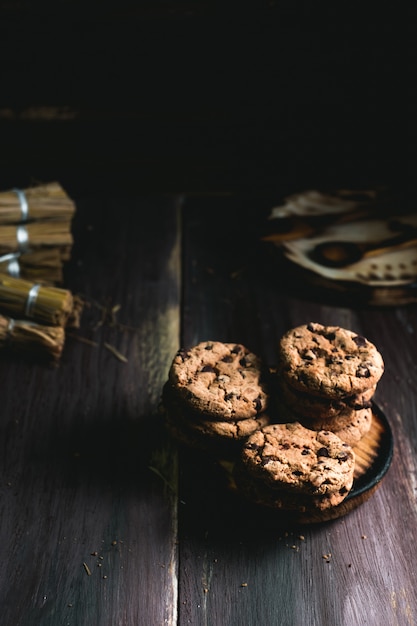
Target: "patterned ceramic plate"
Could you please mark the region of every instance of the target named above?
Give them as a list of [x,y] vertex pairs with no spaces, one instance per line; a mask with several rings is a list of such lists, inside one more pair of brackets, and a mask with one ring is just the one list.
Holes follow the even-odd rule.
[[293,279],[327,289],[333,289],[344,295],[354,295],[370,304],[383,305],[395,305],[417,301],[417,214],[406,211],[401,212],[392,200],[378,199],[378,193],[364,192],[360,201],[357,192],[336,192],[331,195],[313,191],[308,191],[289,197],[282,206],[273,208],[269,216],[268,233],[263,239],[273,245],[283,259],[287,260],[293,268],[298,270]]

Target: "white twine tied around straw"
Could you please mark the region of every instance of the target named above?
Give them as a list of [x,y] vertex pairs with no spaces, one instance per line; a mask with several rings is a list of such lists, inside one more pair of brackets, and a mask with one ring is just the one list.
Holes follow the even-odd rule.
[[7,329],[6,327],[5,335],[4,339],[2,343],[3,346],[8,346],[12,343],[13,337],[13,333],[15,326],[15,320],[9,316],[8,320]]
[[13,318],[9,318],[6,334],[8,340],[10,340],[12,336],[13,331],[15,326],[15,321]]
[[[27,222],[29,217],[29,205],[25,194],[23,190],[16,188],[12,189],[18,197],[19,202],[21,211],[21,222]],[[19,251],[27,251],[28,245],[29,237],[26,226],[22,225],[18,225],[16,231],[16,235]]]
[[[16,320],[13,318],[9,317],[8,320],[7,332],[7,336],[10,338],[11,337],[16,325]],[[34,328],[38,328],[39,324],[25,320],[24,322],[23,322],[26,327]],[[19,323],[22,324],[21,320]]]
[[0,264],[8,262],[7,269],[7,274],[15,278],[20,278],[20,267],[19,260],[20,253],[11,253],[1,256],[0,257]]
[[25,192],[23,190],[16,188],[15,187],[12,191],[17,195],[19,200],[21,211],[21,221],[25,223],[28,219],[29,215],[29,205],[26,196]]
[[[19,252],[6,254],[7,255],[0,256],[0,264],[8,262],[7,269],[7,274],[15,278],[20,278],[20,267],[19,260],[20,252],[24,252],[27,251],[29,236],[26,227],[27,226],[19,225],[16,230],[16,236]],[[21,213],[21,222],[27,222],[29,217],[29,206],[25,192],[17,187],[12,190],[17,196],[19,201]]]
[[25,307],[25,316],[28,317],[32,317],[33,311],[39,291],[42,285],[38,284],[34,284],[29,291],[28,294]]

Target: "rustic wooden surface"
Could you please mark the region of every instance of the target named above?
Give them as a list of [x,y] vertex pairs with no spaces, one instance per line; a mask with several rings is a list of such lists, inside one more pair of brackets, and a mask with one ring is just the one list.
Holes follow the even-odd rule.
[[[200,625],[353,626],[411,626],[417,624],[416,556],[417,528],[416,483],[417,461],[417,305],[383,308],[339,306],[318,300],[303,285],[289,289],[285,275],[270,267],[257,238],[258,228],[270,206],[270,199],[233,195],[145,195],[97,190],[76,195],[75,242],[65,284],[90,302],[83,315],[81,328],[68,336],[62,360],[57,369],[2,353],[0,360],[2,386],[1,429],[0,537],[2,549],[0,572],[1,623],[5,626],[121,626]],[[160,392],[176,349],[207,339],[243,342],[273,366],[280,335],[289,327],[312,320],[353,328],[377,343],[387,367],[375,398],[389,420],[396,440],[392,467],[371,499],[338,521],[297,527],[243,506],[228,489],[221,468],[175,446],[164,434],[159,409]],[[127,358],[125,363],[103,346],[106,341]],[[120,304],[114,318],[102,313]]]

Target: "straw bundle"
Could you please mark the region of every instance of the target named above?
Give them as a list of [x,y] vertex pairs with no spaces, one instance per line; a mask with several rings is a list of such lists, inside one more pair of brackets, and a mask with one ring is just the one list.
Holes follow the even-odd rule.
[[64,278],[62,253],[59,248],[47,248],[25,253],[16,252],[0,256],[0,273],[4,273],[16,278],[20,278],[34,282],[40,282],[46,284],[62,284]]
[[74,305],[73,301],[73,297],[70,291],[51,286],[47,286],[0,274],[0,311],[4,312],[11,315],[16,318],[30,319],[39,323],[54,326],[65,326],[67,321],[73,310]]
[[59,326],[50,327],[22,320],[16,320],[0,315],[0,348],[21,351],[37,356],[43,356],[58,360],[61,356],[64,347],[65,339],[65,333],[63,328]]
[[22,252],[44,247],[62,247],[64,255],[68,253],[68,248],[72,247],[73,241],[71,230],[71,226],[69,221],[57,220],[36,221],[24,224],[10,225],[2,225],[0,228],[0,254],[4,254],[17,251]]
[[14,189],[0,193],[0,348],[7,347],[35,354],[43,353],[58,359],[61,355],[64,345],[66,327],[78,328],[84,303],[67,290],[56,286],[63,283],[63,264],[70,258],[73,241],[71,228],[76,206],[58,183],[54,182],[22,190]]
[[70,259],[73,242],[71,228],[76,206],[57,181],[23,190],[14,189],[0,193],[0,271],[23,279],[52,284],[63,284],[63,264]]
[[51,218],[63,220],[67,222],[71,220],[75,212],[75,205],[63,189],[60,184],[56,182],[52,182],[44,185],[40,185],[23,190],[15,189],[0,193],[0,225],[9,224],[15,224],[32,220],[43,220]]

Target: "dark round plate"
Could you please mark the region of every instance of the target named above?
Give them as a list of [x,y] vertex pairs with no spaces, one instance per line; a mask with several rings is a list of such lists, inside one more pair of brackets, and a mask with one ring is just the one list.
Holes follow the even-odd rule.
[[394,441],[392,431],[389,423],[383,411],[374,402],[372,408],[373,412],[374,424],[368,436],[361,441],[355,450],[357,455],[367,446],[371,446],[375,455],[372,462],[366,471],[355,479],[353,487],[345,500],[350,500],[359,497],[367,493],[371,489],[378,485],[389,469],[392,460],[394,447]]
[[[276,510],[263,504],[252,503],[252,507],[282,520],[289,521],[300,524],[318,523],[337,519],[345,515],[369,499],[380,485],[390,466],[393,457],[394,443],[392,431],[389,422],[381,409],[374,402],[372,406],[373,414],[373,422],[370,430],[354,448],[356,458],[356,462],[353,487],[343,502],[335,507],[321,511],[296,512],[292,511]],[[229,485],[236,495],[246,500],[245,496],[240,496],[239,491],[233,479],[233,463],[226,463],[222,466],[230,476]]]

